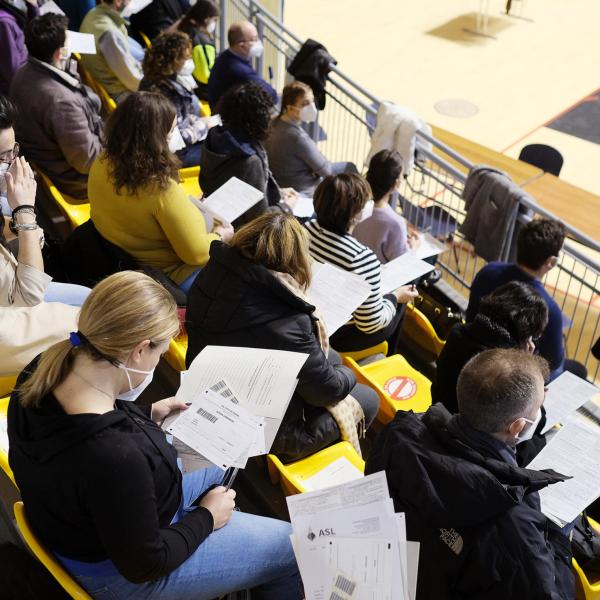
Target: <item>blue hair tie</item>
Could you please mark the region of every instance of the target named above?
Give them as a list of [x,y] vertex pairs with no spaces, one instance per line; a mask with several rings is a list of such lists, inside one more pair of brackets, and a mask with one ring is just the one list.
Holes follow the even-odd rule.
[[81,345],[82,341],[78,333],[79,332],[70,332],[69,336],[70,342],[71,343],[73,347],[77,347]]

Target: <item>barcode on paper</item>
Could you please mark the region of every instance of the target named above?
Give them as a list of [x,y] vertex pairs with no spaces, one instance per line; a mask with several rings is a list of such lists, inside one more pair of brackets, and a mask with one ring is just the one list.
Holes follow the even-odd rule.
[[358,594],[354,595],[357,590],[356,583],[346,576],[338,571],[335,577],[331,593],[327,600],[352,600],[358,597]]
[[239,402],[225,381],[221,380],[209,388],[212,391],[219,394],[222,397],[228,399],[237,404],[239,404]]
[[212,423],[214,423],[217,421],[217,417],[202,408],[199,408],[196,413],[206,419]]

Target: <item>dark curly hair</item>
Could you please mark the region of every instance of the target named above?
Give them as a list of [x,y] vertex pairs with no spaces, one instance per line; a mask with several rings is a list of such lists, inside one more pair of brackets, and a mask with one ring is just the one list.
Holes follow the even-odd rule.
[[65,45],[66,39],[66,32],[68,28],[68,17],[52,13],[47,13],[31,20],[25,29],[25,42],[29,55],[43,62],[51,63],[54,53]]
[[558,256],[562,248],[564,242],[566,231],[564,224],[562,222],[552,219],[534,219],[522,227],[518,235],[517,242],[517,263],[531,269],[536,270],[540,269],[547,259],[554,256]]
[[243,142],[259,142],[265,140],[268,136],[274,105],[272,98],[264,88],[255,83],[247,83],[228,90],[218,103],[217,112],[221,117],[224,127],[231,132],[236,139]]
[[179,31],[168,33],[162,33],[153,40],[151,48],[147,50],[143,60],[143,70],[145,78],[152,80],[159,80],[171,75],[177,73],[187,59],[191,57],[192,45],[190,37],[187,34]]
[[137,92],[131,94],[119,105],[109,118],[105,128],[106,141],[104,156],[107,160],[109,177],[118,193],[123,187],[131,196],[150,186],[156,186],[161,190],[166,190],[171,180],[178,181],[178,169],[181,163],[169,149],[167,138],[176,117],[176,110],[172,102],[162,95],[151,92]]
[[530,337],[535,340],[542,336],[548,322],[548,309],[544,300],[534,289],[531,285],[517,281],[512,281],[499,287],[492,293],[482,298],[478,313],[486,316],[492,321],[507,330],[518,344],[522,344]]

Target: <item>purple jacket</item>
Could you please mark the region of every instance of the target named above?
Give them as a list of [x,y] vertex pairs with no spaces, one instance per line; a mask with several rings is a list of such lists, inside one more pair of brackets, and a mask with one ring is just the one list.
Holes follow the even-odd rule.
[[21,23],[16,14],[16,9],[7,8],[0,2],[0,93],[6,95],[8,94],[10,84],[14,74],[26,61],[28,54],[25,44],[23,28],[24,24],[29,20],[35,18],[39,13],[39,8],[27,3],[27,16],[24,15]]

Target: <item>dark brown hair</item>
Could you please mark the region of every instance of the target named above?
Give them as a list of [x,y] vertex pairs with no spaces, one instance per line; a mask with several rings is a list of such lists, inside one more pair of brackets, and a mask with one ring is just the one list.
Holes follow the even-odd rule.
[[366,176],[366,178],[370,185],[373,193],[373,200],[377,201],[381,199],[393,189],[397,179],[401,176],[403,163],[400,153],[394,150],[381,150],[371,158]]
[[176,110],[173,104],[162,95],[151,92],[137,92],[131,94],[119,105],[109,118],[106,127],[106,141],[104,156],[107,160],[109,177],[118,193],[123,187],[132,195],[149,186],[155,185],[161,190],[166,190],[171,179],[178,181],[178,169],[181,163],[169,149],[167,138],[176,115]]
[[143,67],[144,77],[150,80],[159,80],[177,73],[187,59],[191,56],[192,44],[189,36],[181,30],[169,33],[163,32],[154,39],[151,47],[147,49],[143,61]]
[[311,90],[310,86],[300,81],[293,81],[285,86],[282,91],[280,116],[284,114],[289,106],[295,106],[298,100],[306,96]]
[[231,247],[237,249],[246,259],[272,270],[289,274],[305,289],[310,286],[311,274],[308,234],[293,215],[279,212],[268,212],[258,217],[238,230],[234,235],[230,243]]
[[534,219],[528,223],[520,230],[517,240],[517,263],[531,269],[536,270],[540,269],[545,262],[552,256],[558,256],[563,245],[565,237],[565,227],[562,222],[552,219]]
[[319,225],[332,232],[345,236],[356,217],[362,210],[371,196],[371,190],[367,181],[359,175],[353,174],[328,175],[317,187],[314,193],[314,207]]
[[220,14],[219,8],[210,0],[197,0],[197,1],[183,18],[178,27],[180,30],[190,34],[198,28],[203,25],[206,20],[211,18],[218,17]]

